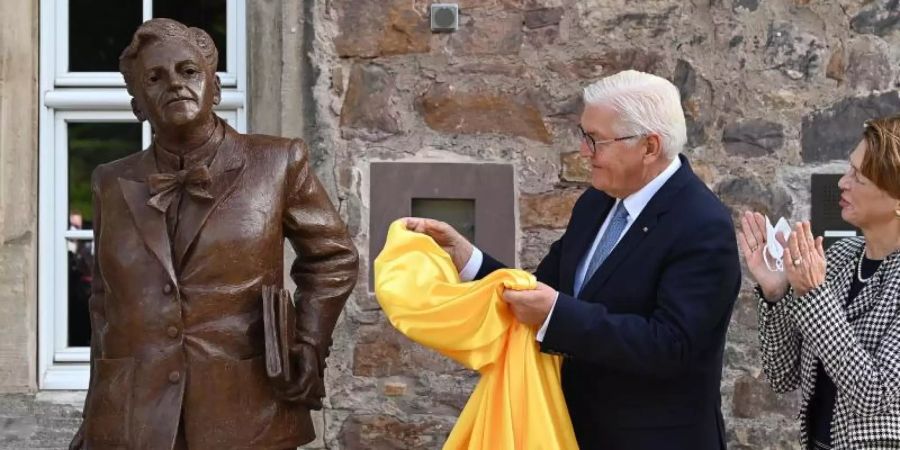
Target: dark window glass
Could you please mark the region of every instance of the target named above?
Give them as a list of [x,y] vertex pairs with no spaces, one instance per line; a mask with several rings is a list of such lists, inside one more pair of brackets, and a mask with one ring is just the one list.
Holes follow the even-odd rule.
[[[93,214],[90,179],[93,169],[99,164],[116,160],[141,150],[142,129],[140,123],[68,123],[69,172],[69,229],[92,229]],[[68,346],[90,346],[90,325],[88,305],[92,275],[93,253],[93,244],[92,240],[68,239],[66,243],[68,258]]]
[[85,347],[90,345],[91,329],[88,303],[91,289],[93,257],[93,242],[89,240],[71,240],[67,240],[68,286],[68,345],[74,347]]
[[81,229],[91,229],[92,213],[92,204],[90,180],[92,172],[97,165],[119,159],[142,149],[142,130],[138,122],[104,123],[70,123],[68,124],[69,174],[69,211],[72,216],[80,216],[82,222],[79,226],[77,217],[70,217],[70,228]]
[[190,26],[202,29],[211,36],[218,51],[218,71],[222,72],[226,71],[226,0],[194,0],[190,1],[178,0],[153,0],[153,17],[160,18],[170,18]]
[[138,0],[69,0],[69,71],[107,71],[118,72],[118,57],[130,42],[133,33],[142,22],[142,2]]
[[475,241],[475,199],[434,199],[412,198],[411,215],[414,217],[424,217],[439,220],[448,223],[471,242]]

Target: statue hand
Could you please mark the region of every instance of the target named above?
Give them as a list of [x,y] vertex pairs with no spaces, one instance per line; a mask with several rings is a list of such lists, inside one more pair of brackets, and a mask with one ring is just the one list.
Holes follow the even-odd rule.
[[320,371],[318,353],[313,345],[306,343],[298,343],[291,350],[291,361],[295,362],[293,367],[295,371],[292,381],[287,383],[283,382],[276,383],[276,391],[282,399],[303,404],[310,410],[322,410],[322,399],[325,395],[324,378],[324,367]]
[[84,438],[83,433],[84,435],[84,421],[83,421],[69,445],[69,450],[85,450]]

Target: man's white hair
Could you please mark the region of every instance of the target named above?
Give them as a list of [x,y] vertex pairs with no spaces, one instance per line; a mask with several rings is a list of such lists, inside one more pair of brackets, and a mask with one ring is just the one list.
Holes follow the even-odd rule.
[[659,135],[663,154],[669,159],[675,158],[685,147],[687,140],[685,119],[678,89],[669,81],[658,76],[633,70],[627,70],[604,78],[586,87],[583,96],[585,105],[601,105],[613,108],[620,116],[614,127],[615,131],[622,134],[617,137],[655,133]]

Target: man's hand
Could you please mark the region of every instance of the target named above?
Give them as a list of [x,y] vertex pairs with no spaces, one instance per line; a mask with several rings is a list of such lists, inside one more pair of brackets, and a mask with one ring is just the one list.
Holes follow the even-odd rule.
[[423,218],[409,218],[403,219],[408,230],[428,235],[450,255],[453,262],[456,267],[457,271],[462,271],[471,256],[473,252],[473,245],[469,242],[463,236],[447,223],[431,219]]
[[538,282],[535,290],[523,290],[521,291],[506,289],[503,294],[503,298],[509,306],[517,320],[522,323],[528,325],[541,325],[545,321],[551,310],[558,295],[557,291],[542,283]]

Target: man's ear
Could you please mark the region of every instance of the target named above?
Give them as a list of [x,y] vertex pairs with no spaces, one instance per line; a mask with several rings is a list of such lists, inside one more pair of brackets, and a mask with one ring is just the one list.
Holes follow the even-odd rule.
[[649,161],[654,161],[663,158],[663,151],[661,141],[659,135],[655,134],[651,134],[646,136],[646,143],[644,147],[644,158]]
[[220,78],[216,73],[215,78],[215,91],[213,100],[213,104],[216,105],[220,104],[221,100],[221,82]]
[[134,116],[135,115],[139,122],[143,122],[147,120],[146,114],[141,110],[135,98],[131,98],[131,105]]

